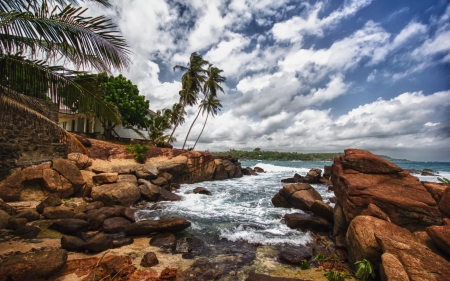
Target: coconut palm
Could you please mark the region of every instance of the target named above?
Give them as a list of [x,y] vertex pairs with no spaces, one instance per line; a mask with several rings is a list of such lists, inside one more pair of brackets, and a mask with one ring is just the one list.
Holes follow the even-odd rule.
[[159,147],[163,147],[168,143],[172,142],[171,136],[163,134],[165,131],[171,128],[171,124],[170,119],[172,114],[172,110],[168,109],[158,110],[155,115],[149,118],[147,127],[149,140],[154,144]]
[[[45,93],[47,98],[60,104],[62,98],[60,89],[65,88],[65,94],[74,97],[78,105],[91,108],[115,122],[120,123],[120,119],[115,109],[96,95],[74,81],[75,75],[81,72],[71,70],[61,66],[53,66],[59,62],[81,69],[94,70],[101,72],[109,72],[113,68],[120,70],[129,66],[129,51],[125,41],[119,34],[114,25],[103,16],[95,17],[84,17],[85,8],[77,7],[81,1],[73,0],[24,0],[20,1],[6,0],[0,0],[0,105],[1,117],[7,111],[18,114],[25,114],[57,129],[62,135],[68,135],[56,123],[46,118],[42,106],[34,98]],[[91,0],[106,6],[110,6],[107,0]]]
[[[219,84],[222,83],[226,82],[226,78],[220,75],[220,73],[224,71],[216,67],[214,67],[210,64],[207,71],[207,79],[204,84],[203,87],[204,98],[202,102],[208,100],[209,96],[217,96],[217,92],[220,91],[224,92],[223,88]],[[199,116],[201,111],[202,111],[202,103],[199,108],[198,112],[189,129],[184,142],[183,147],[183,149],[187,141],[189,135],[194,124]]]
[[[182,90],[179,91],[180,97],[180,102],[182,105],[182,111],[183,113],[187,105],[193,106],[197,103],[198,95],[202,90],[202,85],[205,81],[206,78],[205,73],[208,71],[202,68],[209,63],[205,60],[195,52],[191,54],[188,65],[186,66],[177,65],[173,67],[173,70],[181,70],[186,72],[182,76],[181,80],[182,84]],[[182,116],[180,113],[179,119],[176,123],[171,134],[171,138],[172,137],[176,129],[180,124],[180,119]]]
[[222,108],[222,104],[221,104],[219,99],[214,95],[210,94],[207,99],[202,101],[200,106],[202,110],[202,114],[207,113],[206,117],[202,130],[199,135],[193,147],[193,149],[194,149],[199,139],[203,132],[210,114],[213,117],[218,114],[218,111]]

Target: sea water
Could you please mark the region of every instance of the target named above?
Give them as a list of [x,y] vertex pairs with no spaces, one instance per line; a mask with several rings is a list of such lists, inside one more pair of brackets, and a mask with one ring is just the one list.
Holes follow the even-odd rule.
[[[187,235],[201,238],[212,243],[219,240],[226,240],[231,242],[244,241],[251,243],[266,245],[304,245],[310,242],[312,238],[309,232],[289,228],[282,222],[285,214],[303,211],[297,209],[281,208],[276,208],[271,204],[271,199],[283,186],[280,180],[286,178],[291,178],[296,172],[304,177],[311,168],[318,168],[323,169],[324,165],[331,165],[333,162],[287,161],[242,161],[242,167],[259,167],[265,170],[265,173],[261,173],[256,176],[246,176],[239,178],[220,181],[210,181],[193,184],[183,184],[176,193],[183,198],[179,202],[160,202],[156,204],[149,203],[148,207],[138,212],[138,219],[156,219],[162,217],[179,217],[187,219],[193,224],[185,231]],[[395,164],[405,169],[422,170],[426,168],[437,172],[440,177],[450,178],[450,163],[434,162],[399,162]],[[335,194],[323,184],[311,184],[319,192],[325,202]],[[195,194],[191,191],[198,186],[204,187],[211,192],[211,196]],[[437,182],[437,176],[422,176],[418,174],[412,174],[422,181]]]

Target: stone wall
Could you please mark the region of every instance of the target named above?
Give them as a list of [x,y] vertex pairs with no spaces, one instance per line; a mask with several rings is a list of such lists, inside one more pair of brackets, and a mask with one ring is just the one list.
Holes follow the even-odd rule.
[[[60,143],[57,131],[44,123],[43,120],[10,110],[0,114],[0,180],[9,175],[12,169],[40,163],[54,159],[67,156],[67,144]],[[42,100],[36,100],[41,105],[36,109],[41,113],[57,123],[58,121],[58,108],[56,104]]]

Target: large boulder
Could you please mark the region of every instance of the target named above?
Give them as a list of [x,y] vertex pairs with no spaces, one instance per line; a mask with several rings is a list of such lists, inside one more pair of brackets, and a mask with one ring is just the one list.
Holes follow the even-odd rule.
[[439,247],[439,249],[440,249],[450,255],[450,226],[429,226],[431,227],[427,227],[426,231],[429,236],[435,245]]
[[160,187],[148,181],[143,179],[139,179],[138,182],[139,184],[138,189],[142,197],[143,198],[148,201],[152,202],[156,202],[158,200],[160,193]]
[[362,213],[371,203],[381,209],[390,219],[395,224],[406,228],[411,231],[422,230],[431,225],[438,225],[442,224],[442,219],[435,200],[417,178],[404,171],[399,167],[365,150],[353,149],[346,149],[344,155],[335,158],[332,168],[332,173],[331,178],[333,185],[335,194],[342,205],[347,222],[351,222],[354,218]]
[[331,228],[327,220],[321,217],[316,216],[308,214],[297,213],[287,214],[284,217],[287,226],[294,229],[300,228],[298,229],[317,231],[327,231]]
[[72,162],[69,160],[59,158],[52,161],[52,168],[58,172],[73,185],[75,192],[76,192],[84,186],[85,182],[83,177],[77,166]]
[[77,168],[81,170],[90,167],[92,164],[92,160],[90,159],[88,155],[81,153],[70,153],[66,156],[68,160],[73,162],[77,167]]
[[79,231],[86,231],[88,226],[88,222],[87,221],[73,218],[67,218],[65,219],[59,219],[53,222],[48,228],[49,229],[55,230],[61,233],[66,234],[73,234]]
[[443,214],[448,218],[450,218],[450,187],[447,187],[442,193],[439,203],[438,207],[442,214]]
[[190,222],[184,219],[180,218],[163,218],[158,220],[142,220],[138,222],[134,223],[130,225],[125,228],[124,232],[129,235],[145,235],[149,234],[153,232],[178,232],[184,230],[192,224]]
[[3,229],[7,227],[8,226],[9,218],[10,220],[10,215],[6,212],[2,210],[0,210],[0,229]]
[[115,183],[98,186],[93,187],[91,194],[92,198],[97,201],[102,201],[106,205],[116,205],[129,206],[137,202],[140,198],[140,194],[137,186],[131,183],[127,182],[121,182],[119,183]]
[[152,164],[144,164],[137,167],[135,172],[137,177],[140,179],[152,180],[157,178],[159,172],[156,166]]
[[119,180],[119,176],[118,173],[100,173],[102,174],[97,174],[92,177],[93,183],[97,185],[107,184],[110,183],[114,183],[118,181]]
[[272,198],[272,202],[275,207],[295,208],[300,209],[304,211],[310,211],[311,206],[315,200],[322,200],[321,196],[310,184],[306,183],[296,183],[284,185],[282,189]]
[[303,182],[308,183],[319,183],[320,181],[322,170],[317,168],[312,168],[303,179]]
[[216,167],[214,173],[214,180],[225,180],[223,179],[242,177],[242,174],[240,166],[235,164],[229,160],[221,159],[215,159],[214,162]]
[[330,223],[334,223],[334,213],[333,208],[329,205],[320,200],[315,200],[311,206],[311,210],[314,215],[324,218]]

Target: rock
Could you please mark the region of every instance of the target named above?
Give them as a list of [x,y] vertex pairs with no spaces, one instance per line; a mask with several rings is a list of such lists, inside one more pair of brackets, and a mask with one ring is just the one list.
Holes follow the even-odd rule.
[[347,231],[346,240],[348,252],[349,265],[354,268],[355,262],[364,259],[364,258],[371,262],[374,269],[378,269],[381,262],[381,258],[382,252],[375,238],[376,235],[383,235],[393,237],[398,241],[406,243],[412,241],[417,242],[416,238],[411,232],[392,223],[370,216],[358,216],[351,222]]
[[181,199],[181,197],[163,188],[160,188],[160,191],[159,196],[157,201],[180,201]]
[[156,185],[159,186],[164,186],[168,184],[168,183],[167,179],[161,176],[162,177],[157,177],[156,179],[152,179],[151,182]]
[[447,186],[444,185],[439,183],[431,182],[421,182],[428,192],[430,193],[437,203],[439,203],[440,199],[441,199],[442,195],[447,187]]
[[71,208],[69,208],[65,206],[57,206],[55,207],[48,207],[44,208],[43,215],[45,218],[50,219],[55,219],[72,218],[74,215],[74,213]]
[[391,221],[388,215],[375,205],[371,203],[370,203],[366,209],[362,211],[361,215],[370,216],[372,216],[386,221],[391,222]]
[[264,169],[259,167],[255,167],[254,170],[255,172],[260,173],[265,173]]
[[57,195],[53,194],[51,194],[43,200],[42,199],[41,203],[36,206],[36,210],[40,213],[42,214],[44,210],[44,208],[49,207],[54,207],[62,205],[62,201],[61,200]]
[[118,178],[119,177],[117,182],[127,182],[131,183],[135,185],[137,185],[138,180],[136,176],[132,174],[119,174]]
[[113,248],[113,239],[111,236],[101,233],[100,233],[89,239],[84,243],[83,247],[87,250],[91,252],[97,253],[100,252]]
[[251,168],[250,170],[247,168],[243,168],[245,169],[241,169],[241,174],[247,176],[251,176],[252,174]]
[[345,218],[342,207],[338,201],[335,206],[333,210],[334,214],[334,219],[333,230],[332,234],[335,239],[335,244],[337,248],[346,248],[346,234],[348,226],[348,224]]
[[92,165],[92,161],[89,157],[88,155],[81,153],[70,153],[67,155],[67,159],[75,164],[79,170],[82,170],[87,168],[91,166]]
[[62,236],[61,241],[61,248],[70,251],[82,251],[83,249],[84,241],[81,239],[77,237],[73,236]]
[[288,248],[283,250],[282,250],[279,255],[279,259],[287,263],[298,265],[304,260],[309,261],[309,260],[312,256],[311,252],[309,250],[303,249],[301,250],[292,248]]
[[[450,263],[440,256],[432,252],[426,247],[412,240],[398,241],[400,237],[380,234],[376,234],[376,240],[384,255],[387,253],[393,255],[385,257],[382,261],[387,263],[382,265],[382,277],[386,276],[386,280],[400,280],[404,280],[405,272],[409,278],[405,280],[448,280],[450,275]],[[392,256],[396,258],[398,262],[393,259]],[[403,270],[399,268],[403,266]]]
[[155,253],[153,252],[149,252],[145,254],[144,255],[140,263],[140,266],[145,267],[151,267],[156,265],[159,264],[159,260],[157,258]]
[[426,231],[429,236],[436,246],[437,246],[443,251],[450,255],[450,226],[431,226],[426,228]]
[[330,202],[335,204],[335,202],[336,204],[338,200],[337,197],[331,197],[329,200]]
[[418,231],[413,233],[415,236],[418,242],[423,245],[430,249],[434,253],[442,256],[446,254],[440,249],[438,247],[432,240],[426,231]]
[[23,226],[18,228],[13,231],[13,234],[22,238],[23,239],[30,239],[34,238],[40,233],[41,229],[37,227],[33,226]]
[[156,179],[158,175],[159,172],[156,166],[151,164],[145,164],[138,166],[136,169],[136,175],[138,179],[144,179],[149,180]]
[[126,182],[117,183],[107,184],[99,186],[95,186],[92,190],[91,195],[93,199],[97,201],[102,201],[106,205],[116,205],[129,206],[137,202],[140,198],[140,194],[138,190],[136,185]]
[[410,280],[407,273],[406,272],[401,263],[395,256],[389,253],[384,253],[381,257],[382,263],[380,269],[381,280],[386,281],[392,280],[393,281],[408,281]]
[[310,183],[319,183],[320,181],[322,170],[317,168],[312,168],[303,179],[303,182]]
[[22,188],[21,183],[25,180],[25,176],[21,169],[20,168],[12,170],[10,176],[9,176],[1,181],[0,182],[0,198],[1,198],[6,202],[10,202],[19,201],[21,198],[21,192],[22,194],[21,186]]
[[131,224],[132,223],[128,220],[124,218],[120,217],[113,217],[105,220],[102,225],[102,230],[105,232],[111,233],[115,233],[122,232],[127,226]]
[[448,218],[450,218],[450,187],[447,187],[442,194],[441,198],[438,205],[439,211]]
[[6,212],[2,210],[0,210],[0,229],[3,229],[7,227],[11,216]]
[[88,170],[80,170],[81,173],[83,178],[86,183],[82,189],[81,192],[82,197],[91,197],[91,191],[94,186],[93,180],[93,176],[97,175],[93,172]]
[[426,226],[442,224],[441,214],[438,209],[435,201],[429,193],[416,177],[410,175],[410,173],[387,161],[367,151],[355,149],[347,149],[344,156],[336,157],[332,166],[332,172],[331,179],[333,183],[334,191],[342,206],[347,222],[351,222],[354,218],[362,213],[368,206],[371,203],[381,209],[390,219],[395,224],[405,228],[411,231],[424,230]]
[[331,175],[331,166],[329,165],[325,165],[324,168],[323,176],[325,179],[329,179]]
[[26,225],[28,221],[26,220],[28,219],[22,218],[11,217],[8,222],[7,229],[15,230],[21,227],[26,226]]
[[90,211],[95,209],[99,209],[105,206],[103,202],[99,201],[94,201],[96,202],[89,203],[86,205],[85,210],[86,213]]
[[7,213],[11,216],[11,215],[15,215],[16,213],[15,209],[13,207],[6,203],[2,202],[0,202],[0,210],[1,210]]
[[331,229],[329,223],[323,218],[308,214],[300,213],[293,213],[291,214],[285,214],[284,218],[287,226],[294,229],[298,228],[302,229],[306,229],[316,231],[327,231]]
[[65,178],[73,185],[75,192],[76,192],[84,186],[85,182],[81,173],[75,164],[74,165],[71,161],[64,159],[59,158],[52,161],[52,168],[62,175]]
[[46,278],[58,271],[63,267],[67,260],[67,252],[62,249],[56,249],[58,250],[42,251],[15,255],[4,258],[1,262],[0,275],[3,279],[1,280],[9,280],[16,281],[42,278]]
[[96,209],[92,210],[87,213],[87,219],[89,226],[88,228],[91,230],[97,230],[102,225],[103,221],[109,218],[117,215],[121,211],[115,208],[117,207],[102,207],[104,208]]
[[198,194],[208,195],[212,195],[210,191],[203,187],[196,187],[193,191],[193,193]]
[[164,268],[161,272],[159,279],[159,280],[163,281],[162,280],[174,281],[176,280],[177,270],[176,268]]
[[140,180],[138,181],[141,185],[138,186],[138,189],[142,197],[143,198],[151,202],[156,202],[158,199],[160,195],[160,187],[140,178]]
[[172,233],[159,233],[154,236],[151,239],[149,243],[153,246],[164,248],[168,248],[172,250],[175,250],[177,243],[176,236]]
[[329,205],[325,203],[320,200],[315,200],[311,206],[311,212],[315,215],[324,218],[330,223],[334,223],[334,213],[333,208]]
[[66,218],[64,219],[60,219],[53,222],[48,228],[59,232],[65,234],[74,234],[79,231],[86,231],[88,226],[89,225],[87,221],[74,218]]
[[123,246],[132,244],[134,243],[134,239],[131,237],[122,237],[113,240],[113,246],[114,248],[118,248]]
[[83,280],[120,280],[156,280],[154,279],[149,279],[143,278],[134,279],[132,274],[136,271],[136,267],[133,264],[131,258],[127,256],[122,256],[110,255],[104,257],[92,271]]
[[436,176],[436,175],[435,171],[434,171],[430,169],[423,169],[421,173],[421,176]]
[[135,222],[135,216],[136,210],[129,207],[126,207],[122,209],[121,210],[119,213],[120,216],[124,218],[125,218],[131,222]]
[[275,207],[279,207],[294,208],[300,209],[304,211],[310,211],[311,206],[315,200],[322,200],[322,198],[318,192],[308,183],[303,183],[299,184],[288,184],[283,186],[276,195],[272,198],[272,202]]
[[27,219],[28,222],[35,221],[40,219],[40,215],[36,210],[30,209],[28,210],[26,210],[19,213],[14,217],[19,218],[23,218]]
[[128,235],[147,235],[153,232],[178,232],[184,230],[192,224],[190,222],[184,219],[180,218],[163,218],[159,220],[142,220],[138,222],[132,224],[127,227],[124,232]]
[[297,183],[298,181],[293,178],[285,178],[287,179],[282,179],[281,182],[286,183]]
[[100,173],[102,174],[97,174],[92,177],[93,183],[96,185],[100,185],[110,183],[114,183],[118,181],[119,179],[118,173]]
[[251,273],[247,279],[244,280],[247,281],[307,281],[304,279],[289,278],[281,277],[273,277],[268,275],[253,273]]
[[215,159],[214,161],[215,167],[214,176],[213,174],[214,180],[222,180],[232,178],[242,177],[242,174],[240,166],[235,165],[234,163],[229,160],[225,159]]

